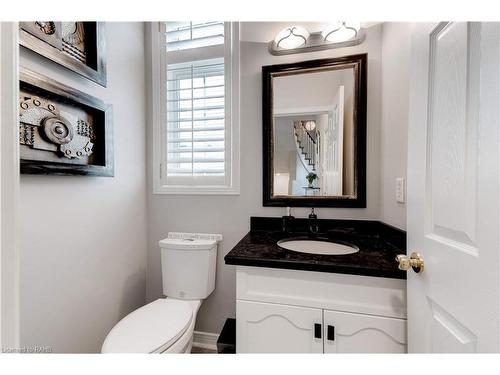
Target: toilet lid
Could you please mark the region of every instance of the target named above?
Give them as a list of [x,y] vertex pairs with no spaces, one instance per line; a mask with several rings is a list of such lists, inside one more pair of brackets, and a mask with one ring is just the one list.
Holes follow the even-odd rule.
[[150,303],[132,312],[115,325],[106,338],[102,348],[102,353],[151,353],[156,352],[160,349],[164,350],[173,344],[186,330],[191,322],[193,314],[192,308],[188,301],[164,298]]

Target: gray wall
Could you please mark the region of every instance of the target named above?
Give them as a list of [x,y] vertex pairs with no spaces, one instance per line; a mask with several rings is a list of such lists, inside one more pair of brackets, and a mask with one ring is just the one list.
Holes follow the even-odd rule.
[[406,228],[406,205],[396,202],[395,196],[396,186],[396,178],[401,177],[406,178],[408,141],[407,137],[408,121],[411,40],[414,23],[384,23],[382,30],[382,59],[383,63],[381,67],[382,85],[381,90],[382,102],[381,125],[381,206],[380,219],[389,224],[404,229]]
[[[164,238],[169,231],[206,232],[223,233],[224,240],[219,247],[216,288],[212,295],[202,304],[197,321],[196,330],[219,333],[226,318],[235,315],[235,268],[224,264],[223,257],[249,231],[249,217],[257,215],[264,216],[282,216],[285,212],[284,208],[262,208],[262,174],[261,67],[265,65],[346,55],[365,52],[369,53],[368,70],[368,104],[367,189],[367,209],[318,208],[317,213],[320,218],[380,219],[380,200],[381,106],[381,24],[369,29],[364,43],[358,46],[328,51],[277,57],[268,54],[267,43],[283,25],[271,23],[241,23],[241,194],[237,196],[193,196],[153,195],[151,183],[151,162],[148,163],[148,201],[149,227],[147,301],[162,297],[160,257],[158,240]],[[309,212],[304,208],[296,208],[293,213],[298,217],[305,217]],[[151,127],[149,125],[148,136],[151,145]],[[150,150],[148,157],[150,162],[152,157]]]
[[90,177],[22,176],[20,200],[21,230],[21,261],[20,265],[21,309],[21,345],[51,346],[54,352],[98,352],[107,333],[120,318],[145,303],[146,273],[146,181],[144,30],[143,23],[107,23],[108,88],[104,88],[22,48],[20,64],[113,104],[115,161],[115,178]]

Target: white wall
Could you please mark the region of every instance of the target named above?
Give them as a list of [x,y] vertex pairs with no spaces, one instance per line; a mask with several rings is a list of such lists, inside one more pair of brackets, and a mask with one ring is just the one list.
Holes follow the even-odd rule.
[[11,125],[17,121],[17,115],[18,101],[17,97],[18,79],[17,74],[12,74],[17,70],[18,62],[18,27],[16,22],[0,22],[0,96],[1,100],[0,123],[0,348],[19,348],[19,295],[18,232],[19,222],[18,218],[19,172],[19,160],[17,140],[18,136],[18,129]]
[[305,74],[289,75],[273,78],[273,110],[275,115],[288,115],[303,112],[317,112],[330,110],[334,99],[337,94],[339,86],[343,85],[347,91],[352,93],[354,86],[354,69],[340,69],[342,70],[323,71]]
[[[287,56],[273,56],[268,53],[267,44],[283,25],[272,23],[243,23],[241,30],[242,41],[241,48],[241,194],[237,196],[197,196],[153,195],[151,180],[151,162],[148,163],[148,196],[149,230],[147,300],[151,301],[162,296],[160,254],[157,241],[166,236],[169,231],[205,232],[220,233],[224,234],[224,240],[219,247],[216,288],[213,294],[203,303],[199,313],[196,329],[211,332],[219,332],[226,318],[235,315],[235,268],[224,264],[223,257],[249,231],[249,217],[257,215],[264,216],[282,216],[285,212],[284,208],[262,208],[262,101],[261,66],[266,65],[339,56],[368,52],[368,69],[367,178],[367,209],[320,208],[316,210],[319,218],[337,218],[378,219],[380,212],[380,136],[381,82],[380,78],[381,54],[381,25],[375,26],[369,29],[364,43],[357,46],[328,51]],[[295,208],[292,213],[298,217],[304,217],[310,212],[305,208]],[[151,145],[151,122],[149,122],[148,137]],[[147,157],[151,161],[151,150]]]
[[292,168],[290,161],[291,153],[296,154],[297,152],[294,135],[294,122],[303,119],[302,117],[285,116],[287,117],[279,117],[275,119],[275,153],[273,163],[274,173],[286,173],[290,172],[290,178],[294,177],[294,173],[295,168]]
[[146,265],[146,185],[145,100],[144,25],[140,23],[107,23],[106,37],[107,49],[108,87],[104,88],[29,51],[21,49],[21,64],[68,85],[98,97],[113,105],[114,144],[115,152],[115,177],[68,177],[23,175],[21,181],[20,210],[21,224],[21,346],[50,346],[54,352],[98,352],[107,333],[120,318],[145,303]]
[[381,129],[381,206],[380,220],[401,229],[406,229],[406,205],[396,202],[395,194],[396,188],[396,178],[401,177],[406,178],[408,141],[407,137],[408,119],[411,37],[414,23],[384,23],[382,29],[382,59],[383,63],[381,69],[382,78],[381,93],[382,98]]

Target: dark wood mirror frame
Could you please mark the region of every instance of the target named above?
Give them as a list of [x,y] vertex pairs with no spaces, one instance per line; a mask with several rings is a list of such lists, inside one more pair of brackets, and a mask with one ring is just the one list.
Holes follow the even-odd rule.
[[[366,208],[366,128],[367,106],[367,53],[336,58],[312,60],[295,63],[266,66],[262,66],[263,95],[263,206],[304,207],[343,207]],[[273,187],[274,131],[273,100],[273,77],[309,71],[329,69],[337,69],[354,68],[354,108],[353,112],[354,134],[354,184],[355,192],[354,196],[322,197],[309,197],[273,196]]]

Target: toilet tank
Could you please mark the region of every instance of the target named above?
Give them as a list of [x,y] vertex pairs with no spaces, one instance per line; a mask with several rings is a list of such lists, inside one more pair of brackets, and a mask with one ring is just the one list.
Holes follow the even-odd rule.
[[217,240],[210,238],[170,238],[169,234],[169,238],[159,241],[161,252],[162,280],[163,286],[163,294],[168,297],[191,300],[204,299],[210,295],[215,287],[215,283],[217,252]]

